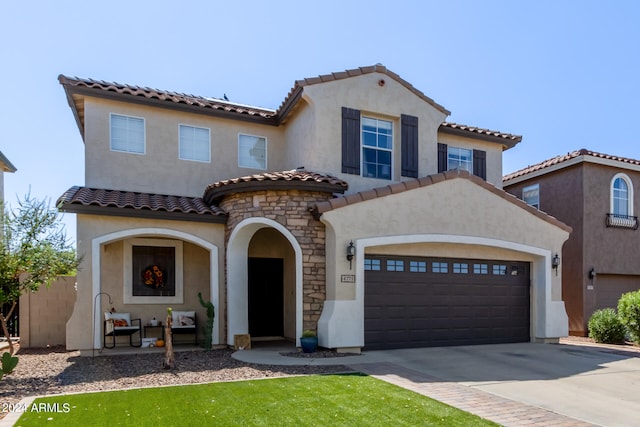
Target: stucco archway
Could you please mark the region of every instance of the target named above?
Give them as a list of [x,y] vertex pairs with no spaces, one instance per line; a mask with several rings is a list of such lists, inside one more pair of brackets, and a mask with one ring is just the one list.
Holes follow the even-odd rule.
[[[209,252],[209,260],[211,268],[211,272],[209,282],[211,301],[218,312],[219,306],[218,254],[218,247],[209,242],[191,234],[175,230],[162,228],[148,228],[137,228],[118,231],[94,238],[91,242],[92,261],[92,314],[94,321],[94,331],[100,331],[102,319],[100,312],[93,307],[93,302],[101,291],[101,249],[103,245],[113,242],[133,237],[165,237],[179,239],[200,246]],[[101,333],[93,333],[93,349],[101,349]],[[219,328],[214,328],[212,336],[214,345],[220,343],[220,337]]]
[[245,219],[234,228],[229,238],[226,255],[227,263],[227,319],[228,325],[227,344],[234,345],[234,335],[247,334],[249,330],[248,317],[248,252],[251,239],[258,230],[268,227],[275,229],[290,243],[295,255],[295,278],[296,346],[303,328],[302,281],[303,274],[302,263],[302,249],[291,232],[278,222],[262,217]]

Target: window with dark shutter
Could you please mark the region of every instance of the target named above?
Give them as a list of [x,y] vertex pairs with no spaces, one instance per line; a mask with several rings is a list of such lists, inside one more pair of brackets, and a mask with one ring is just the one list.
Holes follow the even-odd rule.
[[481,150],[473,150],[473,174],[485,180],[486,180],[486,152]]
[[360,175],[360,170],[360,110],[342,107],[342,172],[344,173]]
[[401,172],[402,176],[418,178],[418,117],[411,116],[402,114],[401,117]]
[[447,144],[439,143],[438,144],[438,157],[437,155],[438,163],[438,173],[444,172],[447,171],[448,165],[448,149]]

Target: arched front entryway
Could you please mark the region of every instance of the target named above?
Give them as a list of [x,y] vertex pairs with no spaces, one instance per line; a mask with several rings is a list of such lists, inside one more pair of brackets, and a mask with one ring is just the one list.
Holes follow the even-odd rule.
[[[218,297],[219,293],[218,270],[218,247],[212,243],[192,234],[176,230],[164,228],[144,227],[117,231],[96,237],[91,242],[91,261],[92,303],[93,333],[92,344],[94,349],[101,349],[101,339],[102,313],[96,309],[96,299],[104,291],[103,282],[103,251],[107,244],[133,238],[151,238],[174,239],[191,243],[200,247],[208,252],[210,270],[208,280],[210,299],[216,309],[220,308]],[[219,327],[214,327],[212,334],[212,342],[217,345],[220,341]]]
[[[302,250],[292,233],[278,222],[262,217],[248,218],[235,226],[230,236],[227,247],[227,292],[228,328],[227,343],[233,346],[235,335],[254,333],[268,337],[278,333],[281,324],[282,337],[296,339],[296,345],[302,331],[303,319],[302,292]],[[261,327],[257,326],[261,316],[264,317]]]

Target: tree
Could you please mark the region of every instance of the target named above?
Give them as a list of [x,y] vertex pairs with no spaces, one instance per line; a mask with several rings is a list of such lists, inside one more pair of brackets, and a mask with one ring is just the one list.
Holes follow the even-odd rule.
[[16,354],[7,328],[7,320],[13,313],[21,295],[27,292],[35,292],[43,285],[49,286],[58,276],[71,273],[76,269],[80,262],[73,247],[68,243],[60,215],[56,210],[50,208],[46,200],[39,201],[27,194],[23,200],[18,200],[18,207],[13,211],[4,208],[3,220],[2,237],[0,241],[0,305],[9,304],[11,309],[5,314],[0,312],[0,321],[3,333],[8,341],[11,355]]

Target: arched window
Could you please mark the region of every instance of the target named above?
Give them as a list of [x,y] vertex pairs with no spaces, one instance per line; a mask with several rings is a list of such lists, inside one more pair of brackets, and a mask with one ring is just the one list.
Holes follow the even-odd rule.
[[611,213],[616,216],[633,216],[633,187],[629,177],[624,174],[616,174],[611,181]]

